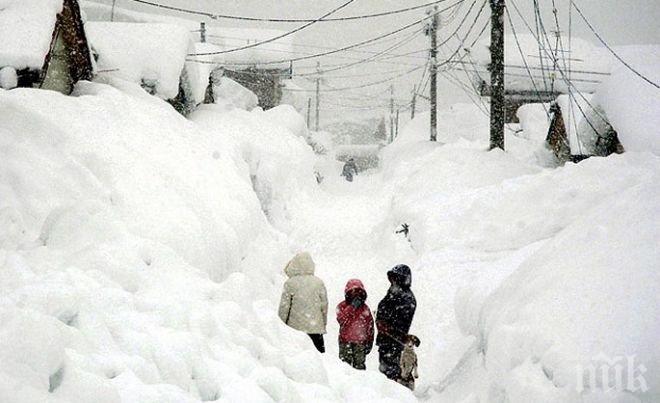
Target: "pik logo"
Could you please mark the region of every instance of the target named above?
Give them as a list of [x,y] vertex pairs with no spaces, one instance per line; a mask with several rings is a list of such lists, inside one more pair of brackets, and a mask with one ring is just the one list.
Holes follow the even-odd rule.
[[586,367],[578,366],[577,377],[577,390],[581,393],[587,390],[616,391],[619,392],[626,391],[634,393],[637,392],[646,393],[649,389],[644,374],[648,371],[645,365],[636,363],[636,355],[610,357],[601,352],[592,359],[590,364]]

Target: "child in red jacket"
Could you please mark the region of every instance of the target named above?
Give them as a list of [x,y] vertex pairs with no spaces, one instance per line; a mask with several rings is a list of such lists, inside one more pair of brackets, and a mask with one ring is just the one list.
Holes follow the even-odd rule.
[[372,349],[374,338],[374,323],[372,315],[369,308],[366,304],[367,293],[361,281],[356,279],[349,280],[345,288],[345,300],[339,303],[337,307],[337,319],[340,325],[339,340],[339,358],[343,361],[348,363],[357,369],[363,370],[366,369],[365,363],[366,357]]

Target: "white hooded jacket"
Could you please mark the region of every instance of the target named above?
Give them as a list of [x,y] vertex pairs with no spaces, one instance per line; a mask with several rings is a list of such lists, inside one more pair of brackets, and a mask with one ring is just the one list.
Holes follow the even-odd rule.
[[296,255],[287,265],[284,271],[289,278],[284,284],[279,307],[279,317],[290,327],[308,334],[322,334],[326,333],[328,305],[326,289],[322,281],[314,275],[315,265],[309,253],[304,252]]

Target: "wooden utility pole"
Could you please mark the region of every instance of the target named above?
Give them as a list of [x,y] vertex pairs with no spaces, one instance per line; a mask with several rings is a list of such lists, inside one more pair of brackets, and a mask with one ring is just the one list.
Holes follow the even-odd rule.
[[321,75],[320,62],[317,61],[316,68],[317,68],[316,91],[316,100],[315,123],[315,131],[319,131],[320,126],[320,122],[319,118],[320,114],[320,87]]
[[430,101],[431,105],[430,118],[430,141],[437,141],[437,34],[439,23],[438,6],[436,5],[433,9],[433,16],[430,28],[428,32],[431,38],[430,59],[431,57],[430,66]]
[[112,4],[110,20],[112,22],[114,21],[114,17],[116,1],[117,0],[113,0]]
[[311,122],[311,97],[308,97],[307,107],[306,122],[308,128],[310,128]]
[[392,142],[394,138],[394,86],[390,84],[390,142]]
[[200,22],[200,41],[203,43],[207,42],[206,41],[206,26],[205,22]]
[[393,138],[394,141],[394,138],[398,137],[399,127],[399,119],[400,109],[397,108],[396,112],[395,125],[395,135]]
[[491,56],[490,73],[491,89],[490,112],[490,149],[499,148],[504,150],[505,101],[504,90],[504,18],[505,0],[490,0],[492,14],[491,19],[491,43],[490,48]]
[[416,97],[417,95],[416,90],[416,86],[413,86],[412,96],[411,105],[411,120],[414,119],[416,110]]

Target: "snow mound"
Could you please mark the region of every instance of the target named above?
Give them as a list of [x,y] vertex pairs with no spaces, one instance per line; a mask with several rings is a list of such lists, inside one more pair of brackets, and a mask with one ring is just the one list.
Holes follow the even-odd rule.
[[[418,258],[412,260],[417,293],[421,308],[416,318],[417,334],[434,345],[420,348],[435,365],[419,362],[423,371],[435,371],[427,391],[432,401],[619,401],[628,395],[631,401],[657,401],[659,355],[651,346],[660,326],[657,293],[660,288],[660,277],[657,273],[657,226],[660,161],[653,153],[628,152],[548,170],[542,157],[548,122],[542,104],[520,108],[522,132],[507,131],[507,151],[486,151],[488,129],[481,125],[461,136],[438,132],[445,144],[428,142],[428,115],[412,121],[397,140],[383,150],[382,176],[391,198],[383,229],[393,233],[407,223],[409,232],[405,239]],[[635,371],[623,371],[624,390],[629,379],[638,387],[645,381],[650,391],[605,391],[608,380],[601,375],[589,379],[591,367],[599,368],[610,357],[623,367],[633,360]],[[457,114],[443,125],[473,127],[474,119],[467,114]],[[622,368],[613,366],[608,385],[615,387],[614,374]]]
[[[656,202],[660,194],[657,175],[642,183],[608,199],[588,214],[575,220],[569,227],[527,260],[483,305],[479,327],[485,343],[486,366],[491,384],[491,396],[506,396],[511,401],[524,401],[532,395],[564,401],[580,401],[584,398],[602,401],[619,401],[627,395],[650,401],[660,397],[660,354],[657,349],[657,336],[660,332],[660,298],[657,292],[660,282],[656,267],[660,257],[656,242],[660,235],[657,219],[659,211]],[[589,367],[600,368],[604,360],[620,360],[623,384],[616,386],[615,363],[605,375],[598,369],[590,379]],[[627,360],[637,358],[635,365],[627,366]],[[609,394],[600,394],[611,388]]]
[[317,355],[307,337],[286,327],[276,314],[284,264],[290,256],[284,239],[269,226],[253,189],[254,182],[258,191],[270,184],[278,198],[316,185],[311,172],[312,152],[300,137],[268,122],[263,115],[241,111],[216,113],[212,104],[201,115],[220,124],[210,130],[182,118],[163,101],[149,95],[132,83],[115,81],[113,87],[95,83],[79,83],[73,98],[52,92],[29,89],[0,92],[0,107],[9,118],[0,121],[0,314],[0,401],[63,403],[85,401],[113,402],[286,401],[340,401],[363,399],[374,401],[414,401],[409,391],[376,373],[359,374],[335,358]]
[[249,111],[257,107],[258,103],[258,96],[251,91],[237,82],[227,77],[221,77],[218,83],[214,85],[214,93],[217,99],[214,101],[219,104],[223,104],[227,107],[232,108],[237,108]]
[[266,118],[274,124],[285,128],[295,135],[305,138],[309,133],[306,123],[302,115],[291,105],[279,105],[263,112]]
[[300,135],[288,129],[289,125],[296,128],[296,123],[302,119],[291,107],[277,107],[265,112],[258,109],[252,112],[236,109],[226,113],[219,105],[203,105],[190,117],[193,121],[212,132],[224,134],[231,137],[238,145],[243,160],[248,164],[253,187],[269,220],[280,230],[287,230],[290,212],[295,206],[291,205],[294,196],[314,192],[316,188],[314,172],[315,157],[312,150]]

